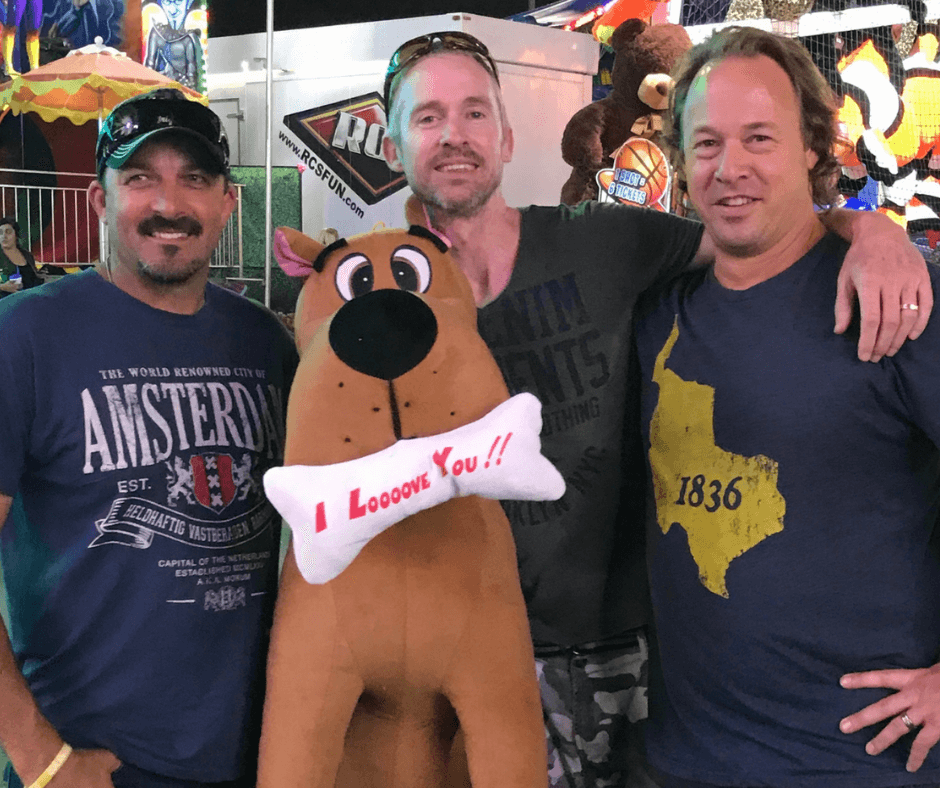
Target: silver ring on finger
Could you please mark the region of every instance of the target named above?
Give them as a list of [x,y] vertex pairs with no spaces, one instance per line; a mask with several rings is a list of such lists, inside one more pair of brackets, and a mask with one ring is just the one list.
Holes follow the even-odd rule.
[[914,732],[919,726],[914,723],[908,715],[909,714],[905,713],[899,717],[903,724],[907,727],[909,732]]
[[900,308],[903,310],[907,310],[916,311],[919,309],[919,305],[915,303],[902,303]]

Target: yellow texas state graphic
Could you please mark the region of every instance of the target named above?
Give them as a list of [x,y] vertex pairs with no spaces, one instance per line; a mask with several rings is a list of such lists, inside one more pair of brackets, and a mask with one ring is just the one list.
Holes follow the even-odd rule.
[[652,380],[659,385],[659,398],[650,423],[650,461],[655,492],[658,522],[665,535],[673,524],[686,529],[691,554],[698,567],[702,584],[712,592],[727,598],[726,573],[732,561],[768,537],[783,530],[786,504],[777,487],[778,463],[763,455],[747,457],[725,451],[716,445],[714,431],[714,388],[682,379],[665,366],[679,335],[677,320],[656,361]]

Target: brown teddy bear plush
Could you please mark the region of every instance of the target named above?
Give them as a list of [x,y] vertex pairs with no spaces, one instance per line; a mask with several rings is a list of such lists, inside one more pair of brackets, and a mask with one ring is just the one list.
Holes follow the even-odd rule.
[[613,86],[609,95],[582,108],[568,121],[561,143],[562,157],[573,169],[561,192],[561,201],[572,206],[584,200],[597,198],[598,190],[596,172],[612,165],[611,155],[631,136],[643,136],[649,124],[641,123],[642,129],[632,130],[637,121],[666,107],[664,75],[668,75],[678,60],[691,46],[691,40],[682,26],[666,23],[649,26],[640,19],[629,19],[621,24],[612,35],[610,45],[615,52],[612,80]]
[[528,393],[509,398],[499,369],[476,329],[476,311],[470,286],[441,240],[423,228],[378,231],[324,245],[294,230],[278,230],[274,254],[288,274],[307,276],[296,307],[295,331],[301,358],[288,403],[285,466],[265,474],[265,491],[292,529],[292,544],[284,565],[272,633],[258,781],[260,788],[396,788],[444,785],[454,736],[460,726],[474,788],[545,788],[546,752],[534,659],[510,527],[497,498],[558,499],[564,492],[563,478],[540,453],[541,405]]

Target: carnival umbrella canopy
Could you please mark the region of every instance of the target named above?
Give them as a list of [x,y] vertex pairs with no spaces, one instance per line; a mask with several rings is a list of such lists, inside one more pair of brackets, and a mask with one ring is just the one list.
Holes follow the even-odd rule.
[[63,116],[79,126],[90,120],[100,120],[124,99],[159,88],[176,88],[193,100],[206,104],[206,97],[131,59],[124,53],[103,45],[99,36],[95,43],[69,53],[65,57],[26,72],[0,85],[0,109],[18,114],[22,112],[36,112],[47,123]]

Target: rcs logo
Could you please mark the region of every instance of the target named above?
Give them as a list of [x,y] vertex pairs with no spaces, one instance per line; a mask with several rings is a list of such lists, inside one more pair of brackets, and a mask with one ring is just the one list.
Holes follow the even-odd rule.
[[369,122],[366,118],[348,111],[341,110],[336,114],[331,144],[334,151],[340,151],[347,150],[352,153],[362,153],[374,159],[383,159],[382,150],[382,143],[387,129],[383,122]]
[[382,155],[382,143],[386,130],[386,118],[381,96],[376,92],[285,116],[284,124],[330,168],[341,177],[347,173],[351,177],[343,178],[363,201],[372,205],[405,186],[404,176],[389,169]]

